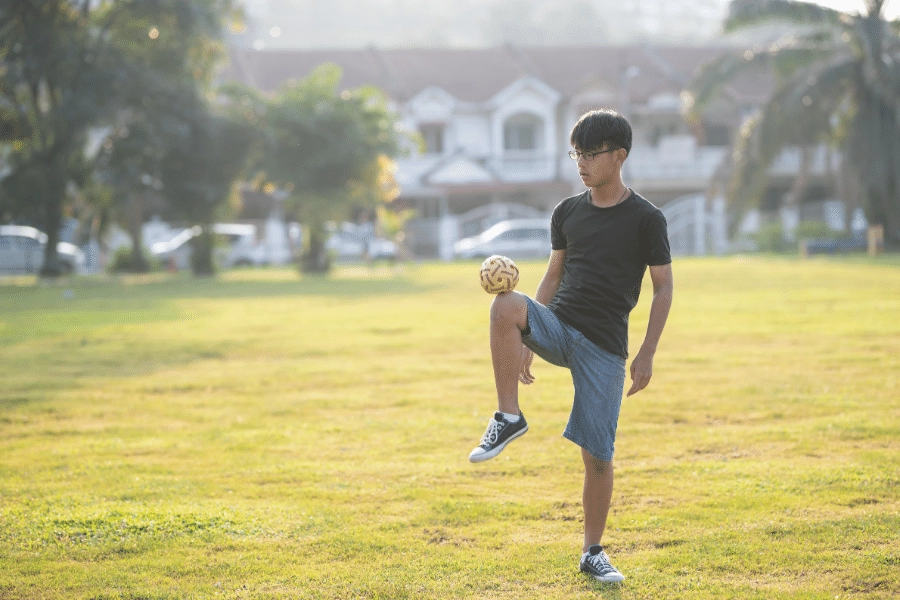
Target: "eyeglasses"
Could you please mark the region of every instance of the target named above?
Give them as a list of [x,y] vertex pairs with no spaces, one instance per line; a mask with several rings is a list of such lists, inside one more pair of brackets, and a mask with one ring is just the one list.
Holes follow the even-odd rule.
[[570,150],[567,155],[573,160],[578,160],[581,156],[587,161],[592,161],[597,155],[605,153],[612,152],[619,148],[611,148],[595,152],[582,152],[574,150]]

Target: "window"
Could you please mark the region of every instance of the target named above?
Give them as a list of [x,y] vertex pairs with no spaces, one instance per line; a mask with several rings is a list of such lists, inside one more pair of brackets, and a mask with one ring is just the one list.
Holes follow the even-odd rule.
[[23,236],[16,236],[15,239],[17,244],[21,250],[28,251],[33,251],[39,249],[41,246],[40,242],[32,238]]
[[423,138],[425,145],[425,154],[442,154],[444,151],[444,136],[445,124],[430,123],[432,124],[420,124],[419,131]]
[[521,114],[513,116],[504,123],[504,149],[508,151],[528,151],[538,149],[540,132],[541,122],[538,118],[532,115]]
[[549,231],[545,229],[533,228],[518,228],[509,230],[499,235],[496,239],[500,241],[514,241],[541,240],[545,240],[549,239]]
[[727,146],[730,142],[730,129],[727,125],[719,124],[713,124],[708,122],[704,124],[704,132],[705,144],[711,146]]

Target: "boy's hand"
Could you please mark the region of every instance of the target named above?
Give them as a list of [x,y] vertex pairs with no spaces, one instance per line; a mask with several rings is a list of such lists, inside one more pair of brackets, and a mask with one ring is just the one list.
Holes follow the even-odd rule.
[[519,381],[527,385],[534,382],[535,378],[530,371],[530,367],[533,361],[533,351],[528,347],[523,345],[522,358],[522,367],[519,376]]
[[647,351],[643,346],[632,362],[630,369],[631,376],[633,383],[629,391],[627,392],[626,397],[630,396],[644,389],[649,384],[652,374],[654,352]]

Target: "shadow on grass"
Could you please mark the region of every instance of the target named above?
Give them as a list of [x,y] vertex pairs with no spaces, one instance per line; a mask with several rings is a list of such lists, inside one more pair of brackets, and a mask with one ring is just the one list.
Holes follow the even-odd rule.
[[437,285],[418,283],[407,278],[335,279],[324,277],[306,277],[292,281],[233,281],[217,279],[193,279],[179,276],[170,278],[150,277],[143,279],[125,280],[93,278],[77,278],[67,281],[48,283],[41,282],[25,286],[0,284],[0,307],[4,310],[21,310],[52,309],[69,307],[81,300],[139,301],[183,299],[187,298],[238,299],[295,296],[317,296],[337,298],[356,298],[391,295],[424,293],[436,289]]
[[261,273],[269,279],[253,280],[204,279],[194,279],[188,276],[160,274],[137,278],[82,277],[47,283],[0,285],[0,378],[6,381],[5,389],[0,390],[0,413],[29,405],[60,390],[78,387],[82,378],[145,375],[170,366],[223,358],[227,354],[221,345],[228,340],[199,338],[181,340],[171,345],[151,344],[137,336],[117,333],[119,329],[185,319],[185,308],[177,301],[195,299],[248,300],[256,298],[318,297],[324,302],[345,301],[383,296],[420,294],[435,289],[436,285],[418,283],[402,276],[342,278],[312,277],[299,278],[289,273]]

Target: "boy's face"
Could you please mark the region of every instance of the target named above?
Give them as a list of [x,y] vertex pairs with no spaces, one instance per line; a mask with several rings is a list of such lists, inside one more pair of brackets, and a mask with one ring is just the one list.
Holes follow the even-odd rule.
[[[580,177],[586,187],[601,187],[618,179],[622,164],[627,154],[624,149],[611,150],[605,143],[601,148],[595,148],[585,152],[589,154],[597,153],[589,160],[582,154],[577,160],[577,165]],[[581,148],[575,147],[576,151],[583,152]]]

